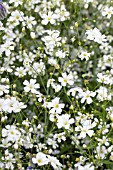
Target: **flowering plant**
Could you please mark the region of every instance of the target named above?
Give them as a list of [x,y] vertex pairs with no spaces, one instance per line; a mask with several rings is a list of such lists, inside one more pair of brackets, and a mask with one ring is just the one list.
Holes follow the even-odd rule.
[[113,25],[112,21],[113,17],[113,3],[109,0],[104,1],[98,0],[32,0],[9,0],[9,2],[0,2],[0,84],[0,166],[0,170],[45,170],[49,169],[58,170],[112,170],[113,164],[113,47],[113,33],[112,29]]

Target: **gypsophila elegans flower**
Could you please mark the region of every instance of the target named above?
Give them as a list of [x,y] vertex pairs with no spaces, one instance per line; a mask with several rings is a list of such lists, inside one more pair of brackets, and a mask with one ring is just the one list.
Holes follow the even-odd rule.
[[46,0],[4,0],[0,1],[0,131],[1,135],[0,146],[0,169],[19,170],[36,170],[40,169],[67,170],[102,170],[111,170],[113,167],[113,78],[113,25],[112,19],[113,15],[113,8],[111,0],[101,1],[103,0]]

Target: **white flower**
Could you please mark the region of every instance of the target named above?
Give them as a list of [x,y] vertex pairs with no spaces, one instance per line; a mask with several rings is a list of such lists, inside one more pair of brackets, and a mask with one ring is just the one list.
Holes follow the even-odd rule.
[[99,140],[99,145],[103,145],[104,143],[105,146],[109,146],[108,138],[105,136],[103,136],[102,139],[97,139],[98,142]]
[[45,96],[39,92],[38,92],[36,96],[37,97],[39,102],[45,101]]
[[15,73],[16,76],[21,77],[25,76],[26,75],[26,71],[24,67],[18,67],[14,70],[16,70]]
[[48,164],[49,162],[49,160],[44,153],[40,152],[36,154],[36,158],[32,158],[32,162],[35,164],[38,164],[38,166],[42,166]]
[[101,32],[96,28],[88,30],[87,30],[85,34],[87,35],[87,39],[92,40],[96,39],[94,38],[101,35]]
[[[86,160],[86,157],[80,156],[79,158],[79,162],[74,165],[76,167],[79,167],[82,163],[83,165]],[[76,169],[77,168],[75,168],[75,169]]]
[[48,79],[47,84],[47,88],[49,88],[51,84],[52,86],[55,80],[52,78],[53,79]]
[[74,84],[73,78],[72,74],[68,74],[68,76],[66,72],[64,73],[62,73],[62,77],[59,77],[58,80],[61,84],[62,86],[66,86],[67,84],[72,85]]
[[12,98],[8,98],[4,100],[2,107],[3,111],[10,113],[13,111],[13,105],[17,103],[15,102],[17,101],[15,97],[10,97]]
[[3,36],[3,40],[5,40],[8,41],[6,40],[10,41],[14,41],[15,37],[16,39],[16,34],[11,30],[10,29],[6,29],[5,31],[5,35]]
[[0,96],[4,95],[2,94],[5,93],[9,93],[9,85],[4,85],[0,84]]
[[35,32],[31,32],[30,35],[33,40],[34,38],[35,40],[36,36]]
[[54,50],[52,49],[56,46],[60,46],[62,44],[60,43],[61,37],[59,37],[60,33],[58,30],[54,30],[52,31],[48,30],[47,33],[50,34],[41,38],[43,42],[44,42],[46,46],[49,50]]
[[59,59],[65,58],[66,54],[66,53],[61,50],[59,50],[55,53],[58,58],[61,58]]
[[108,107],[110,108],[106,108],[106,110],[108,113],[111,120],[113,121],[113,107]]
[[88,30],[87,30],[85,34],[87,35],[87,39],[92,40],[93,40],[98,43],[101,44],[105,42],[106,40],[107,42],[106,36],[101,34],[102,33],[98,30],[100,29],[95,28],[94,29]]
[[1,118],[1,122],[5,122],[8,118],[9,117],[5,116]]
[[11,22],[10,27],[15,26],[20,24],[20,22],[24,20],[23,17],[24,17],[24,13],[21,11],[16,10],[12,12],[10,17],[9,17],[8,21]]
[[78,166],[78,170],[94,170],[94,166],[90,164],[88,164],[84,166],[80,165]]
[[[53,110],[50,110],[49,114],[50,112],[49,120],[53,122],[56,122],[56,118],[60,115],[57,114],[59,113],[53,112]],[[51,114],[51,112],[52,112],[52,113]]]
[[52,57],[53,58],[49,58],[48,63],[56,68],[58,67],[58,63],[57,60]]
[[50,22],[52,25],[55,24],[57,18],[58,18],[56,14],[55,13],[54,15],[52,11],[49,11],[47,16],[47,14],[43,14],[39,15],[42,17],[40,18],[44,18],[43,19],[41,23],[44,25],[46,25]]
[[58,7],[55,11],[55,13],[56,13],[58,18],[59,18],[60,21],[64,21],[69,18],[70,13],[67,11],[65,5],[61,5],[60,10]]
[[70,115],[66,114],[62,114],[64,115],[58,116],[57,124],[58,128],[62,128],[62,127],[66,129],[69,129],[71,124],[75,123],[74,122],[74,119],[73,118],[69,119],[70,117]]
[[24,86],[24,91],[27,92],[31,91],[33,93],[37,94],[37,89],[41,86],[37,83],[38,84],[34,84],[36,83],[36,79],[30,79],[30,82],[29,82],[26,80],[22,83],[27,86],[25,88]]
[[67,90],[67,95],[71,95],[75,97],[75,95],[78,96],[76,94],[77,92],[82,93],[84,91],[79,87],[74,87],[76,88],[71,88],[68,92]]
[[5,99],[2,104],[2,110],[9,113],[13,112],[18,113],[16,112],[20,112],[20,110],[26,108],[26,104],[25,106],[23,102],[19,102],[15,97],[11,97],[6,99]]
[[17,130],[16,126],[13,125],[9,126],[11,125],[6,125],[5,128],[2,129],[2,137],[6,137],[7,141],[12,141],[13,142],[18,141],[21,135],[21,133]]
[[28,29],[32,29],[33,26],[37,24],[37,23],[34,17],[30,16],[31,17],[26,16],[26,17],[23,18],[27,21],[25,23]]
[[53,156],[47,155],[48,159],[50,163],[53,168],[53,169],[58,170],[60,170],[60,167],[62,167],[62,165],[57,158]]
[[104,146],[99,146],[101,145],[97,146],[96,151],[97,153],[96,158],[100,159],[104,159],[107,153],[107,148]]
[[49,111],[52,113],[56,112],[57,113],[61,113],[62,112],[62,108],[64,108],[65,104],[63,103],[59,103],[60,98],[58,97],[56,97],[56,98],[51,101],[53,102],[48,102],[48,108],[53,108]]
[[4,30],[3,24],[0,20],[0,31],[3,30]]
[[91,137],[93,135],[94,131],[95,130],[91,130],[92,128],[96,126],[96,122],[91,123],[93,122],[90,120],[86,120],[80,124],[82,124],[82,126],[79,126],[75,127],[75,131],[80,131],[79,139],[80,138],[85,138],[86,136],[86,134],[89,134],[87,135]]
[[79,94],[80,96],[81,98],[82,96],[81,103],[84,103],[86,101],[87,104],[93,103],[91,102],[93,101],[91,97],[93,97],[97,94],[96,93],[88,90]]
[[0,162],[0,168],[3,169],[4,169],[4,163]]
[[110,100],[111,100],[111,94],[108,94],[108,89],[106,87],[100,86],[99,89],[96,90],[97,94],[98,92],[97,98],[99,101]]
[[2,144],[0,144],[0,147],[7,148],[12,145],[11,144],[10,142],[9,142],[7,138],[3,138],[2,140]]
[[112,162],[113,160],[113,152],[111,152],[110,159]]
[[97,81],[104,84],[111,84],[112,82],[109,75],[103,75],[102,73],[98,73],[97,76],[97,78],[98,76]]
[[59,92],[62,88],[62,86],[58,84],[54,84],[56,83],[52,84],[52,88],[56,91],[54,92]]
[[86,51],[81,51],[80,55],[77,56],[82,60],[85,59],[86,61],[89,60],[91,54]]
[[63,133],[56,134],[55,133],[54,138],[57,139],[58,143],[61,143],[61,140],[65,141],[66,140],[65,133],[66,132],[61,132]]
[[22,102],[20,102],[16,101],[13,106],[13,112],[15,112],[16,113],[21,111],[21,109],[24,109],[28,106],[26,105]]
[[17,7],[17,6],[22,5],[22,1],[21,0],[17,1],[19,0],[10,0],[9,3],[14,3],[14,6]]
[[100,44],[102,44],[106,42],[107,40],[105,35],[99,35],[101,36],[96,36],[94,40],[96,42]]
[[103,17],[104,16],[108,16],[107,17],[109,20],[113,14],[113,7],[112,6],[110,7],[106,6],[102,12]]
[[34,62],[33,67],[32,65],[33,71],[33,73],[36,74],[36,73],[39,74],[39,73],[44,74],[45,72],[45,64],[41,61],[39,62]]
[[47,143],[47,144],[52,146],[53,149],[56,149],[58,146],[57,141],[54,139],[48,138]]
[[10,56],[12,50],[13,52],[14,48],[14,42],[8,41],[5,42],[5,43],[0,46],[0,53],[3,54],[1,53],[5,52],[6,56]]
[[5,150],[5,157],[3,158],[2,156],[2,160],[4,160],[4,165],[5,169],[9,169],[13,170],[14,168],[14,163],[16,162],[13,154],[11,152],[10,154],[8,150],[9,149]]
[[56,84],[54,79],[52,78],[53,79],[49,79],[47,83],[47,88],[50,87],[51,84],[52,88],[56,91],[54,92],[59,92],[61,90],[62,86],[58,84]]
[[23,146],[27,149],[34,147],[33,146],[32,142],[30,141],[32,141],[31,136],[31,134],[27,135],[29,136],[25,136],[25,135],[21,137],[22,142],[21,140]]

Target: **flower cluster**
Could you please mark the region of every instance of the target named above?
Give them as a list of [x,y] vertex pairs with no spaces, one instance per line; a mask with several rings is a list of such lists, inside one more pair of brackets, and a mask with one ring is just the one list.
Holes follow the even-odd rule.
[[[7,17],[0,21],[0,112],[0,170],[78,170],[113,170],[113,47],[112,49],[113,41],[113,3],[109,0],[104,1],[100,0],[10,0],[6,4],[5,0],[2,2],[7,11]],[[0,10],[0,19],[3,15],[4,11]]]

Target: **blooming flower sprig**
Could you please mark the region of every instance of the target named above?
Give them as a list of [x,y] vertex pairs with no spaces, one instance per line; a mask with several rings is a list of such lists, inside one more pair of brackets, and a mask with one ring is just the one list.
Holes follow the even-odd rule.
[[87,35],[87,39],[91,40],[100,44],[101,44],[107,41],[106,36],[101,34],[100,30],[97,28],[93,28],[95,29],[87,30],[85,34]]
[[[24,19],[23,20],[24,14],[23,12],[16,9],[15,11],[12,11],[11,15],[8,19],[7,26],[11,27],[9,28],[12,29],[14,28],[21,23]],[[13,19],[15,22],[12,23]],[[10,24],[11,23],[13,24]]]
[[59,103],[60,98],[58,97],[54,98],[50,103],[49,101],[47,107],[50,108],[50,112],[53,113],[55,112],[59,114],[61,113],[63,108],[64,108],[65,104],[63,103]]
[[2,161],[5,163],[1,163],[1,167],[3,168],[4,167],[7,169],[11,168],[9,169],[13,170],[14,168],[14,166],[16,162],[16,160],[13,154],[9,152],[8,148],[6,151],[5,149],[5,155],[6,156],[2,157]]
[[69,19],[70,14],[68,10],[67,12],[65,5],[64,4],[60,6],[62,7],[56,9],[55,12],[59,20],[60,21],[64,21],[68,19]]
[[22,83],[27,86],[24,87],[25,92],[27,92],[31,91],[32,93],[37,94],[38,91],[36,90],[39,89],[40,85],[38,83],[37,84],[35,79],[30,79],[30,82],[29,82],[26,80]]
[[108,115],[113,122],[113,107],[109,107],[107,109],[106,107],[106,111],[108,112]]
[[97,81],[104,84],[112,84],[113,83],[111,77],[108,75],[103,75],[102,73],[98,73],[97,76],[97,78],[98,76]]
[[81,51],[80,55],[77,56],[82,60],[85,59],[86,61],[89,60],[91,54],[86,51]]
[[50,21],[51,24],[55,24],[56,20],[58,17],[59,16],[54,13],[54,15],[52,11],[49,11],[48,14],[41,14],[42,22],[41,21],[42,25],[47,25]]
[[105,159],[105,158],[108,153],[108,152],[105,146],[97,146],[96,150],[97,152],[98,153],[94,156],[99,159],[102,158],[100,159]]
[[85,169],[94,170],[94,166],[90,164],[86,164],[85,166],[82,165],[78,166],[78,170],[84,170]]
[[56,81],[53,79],[49,79],[47,83],[47,87],[49,88],[50,86],[56,91],[54,92],[59,92],[62,88],[62,86],[54,82]]
[[46,46],[49,51],[54,51],[52,50],[56,47],[54,46],[61,46],[61,41],[60,43],[61,37],[59,36],[60,34],[61,33],[57,30],[52,30],[54,31],[49,30],[47,31],[46,31],[48,35],[43,37],[42,38],[43,43],[44,42]]
[[11,0],[8,2],[12,4],[13,2],[14,4],[14,6],[17,7],[18,5],[22,5],[22,1],[21,0],[19,1]]
[[85,92],[81,92],[79,95],[81,99],[82,97],[81,102],[82,103],[84,103],[86,101],[87,104],[91,104],[93,102],[92,97],[95,97],[96,93],[97,92],[91,92],[93,91],[86,90]]
[[74,84],[73,75],[71,74],[67,74],[65,71],[63,74],[62,72],[62,77],[59,77],[58,80],[61,84],[62,86],[66,86],[67,84],[72,85]]
[[[103,57],[99,59],[98,65],[99,69],[101,67],[102,70],[106,70],[108,66],[109,67],[112,68],[112,56],[110,55],[105,54],[107,55],[103,55]],[[109,49],[110,48],[107,48],[107,52]],[[104,51],[105,53],[105,48]],[[108,47],[108,46],[107,45],[107,47]],[[111,71],[112,73],[112,70]]]
[[1,97],[4,93],[8,94],[9,92],[9,85],[4,85],[0,84],[0,95]]
[[58,169],[62,167],[62,164],[58,161],[60,160],[58,160],[53,156],[47,155],[41,152],[40,152],[36,154],[36,158],[32,158],[32,162],[35,164],[39,164],[37,165],[40,166],[48,164],[50,161],[50,163],[54,170],[55,169],[57,168]]
[[58,116],[57,124],[58,128],[62,128],[62,127],[66,129],[70,129],[70,125],[74,123],[74,118],[71,118],[70,120],[70,115],[66,114],[62,114],[64,115]]
[[1,45],[0,49],[0,53],[1,55],[4,51],[6,55],[7,56],[11,55],[11,53],[14,49],[15,45],[14,42],[10,41],[6,41],[5,43]]
[[107,101],[111,100],[112,96],[108,89],[105,87],[101,86],[96,90],[97,94],[97,99],[100,101],[102,101],[109,100]]
[[80,125],[76,127],[75,126],[75,131],[80,131],[80,135],[77,137],[81,139],[81,138],[85,138],[86,136],[86,134],[91,137],[93,136],[94,132],[95,131],[91,129],[95,127],[97,123],[95,121],[93,122],[90,120],[86,120],[80,124],[83,124],[81,125]]
[[102,10],[102,15],[107,17],[109,20],[113,14],[113,7],[111,6],[112,7],[105,6]]
[[22,102],[20,102],[15,98],[17,97],[10,97],[5,99],[1,98],[0,101],[0,110],[4,112],[10,113],[15,112],[13,113],[17,113],[21,111],[21,109],[24,109],[28,106],[26,105]]
[[12,142],[18,141],[20,139],[21,133],[17,130],[16,126],[13,125],[9,126],[11,125],[7,125],[6,128],[2,129],[2,136],[5,137],[6,137],[7,142],[11,141]]

